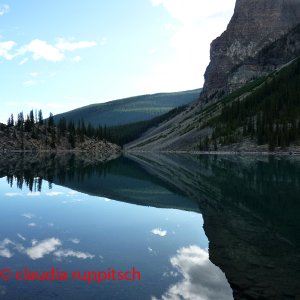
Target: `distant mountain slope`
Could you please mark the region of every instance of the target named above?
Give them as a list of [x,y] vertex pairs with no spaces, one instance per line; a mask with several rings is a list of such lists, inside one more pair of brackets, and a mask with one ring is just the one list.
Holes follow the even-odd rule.
[[197,89],[195,90],[172,93],[161,93],[157,94],[132,97],[108,102],[90,105],[57,115],[53,118],[56,122],[63,117],[67,120],[71,120],[75,121],[75,124],[82,119],[87,123],[90,123],[94,126],[103,125],[112,126],[148,120],[152,118],[166,113],[174,108],[190,103],[199,99],[201,89]]
[[[299,61],[291,64],[300,54],[300,1],[284,0],[237,0],[235,13],[227,30],[222,36],[213,42],[211,52],[211,62],[205,74],[205,83],[199,101],[190,105],[182,112],[150,129],[136,140],[126,145],[125,149],[154,150],[217,150],[264,151],[284,149],[299,151],[300,143],[299,129],[300,110],[299,97]],[[265,8],[275,6],[272,12],[276,15],[269,16],[273,21],[269,24],[264,17],[266,10],[259,8],[265,4]],[[265,24],[274,37],[266,39]],[[294,12],[293,17],[289,21],[287,16]],[[282,20],[277,16],[286,16]],[[253,4],[256,10],[252,12]],[[262,45],[258,40],[262,39]],[[295,22],[299,25],[294,26]]]
[[298,151],[300,142],[300,57],[285,67],[266,76],[249,83],[216,103],[210,103],[202,108],[196,105],[190,107],[173,118],[148,131],[137,140],[127,145],[125,149],[144,150],[211,150],[262,151],[286,149]]

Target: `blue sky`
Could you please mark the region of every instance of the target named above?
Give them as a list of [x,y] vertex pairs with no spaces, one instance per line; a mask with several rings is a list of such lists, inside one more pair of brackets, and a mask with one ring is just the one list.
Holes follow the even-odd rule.
[[82,106],[142,94],[178,91],[198,88],[203,85],[203,75],[209,60],[209,43],[224,31],[233,13],[235,0],[113,0],[108,1],[96,0],[81,1],[77,0],[16,0],[0,2],[0,90],[1,100],[0,121],[5,122],[11,113],[16,114],[23,110],[25,114],[31,109],[43,109],[44,116],[48,116],[50,111],[55,114]]

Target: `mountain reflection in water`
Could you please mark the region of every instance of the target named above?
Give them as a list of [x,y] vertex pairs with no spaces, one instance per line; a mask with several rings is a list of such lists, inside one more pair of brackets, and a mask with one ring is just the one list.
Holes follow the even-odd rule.
[[[162,285],[153,273],[149,272],[147,287],[143,292],[146,300],[150,296],[154,299],[232,299],[230,285],[235,299],[297,299],[300,295],[298,287],[300,270],[300,239],[299,235],[300,223],[299,219],[300,207],[299,195],[300,189],[300,162],[295,158],[217,156],[209,155],[204,156],[148,154],[134,154],[104,163],[73,154],[57,155],[8,155],[0,160],[0,177],[6,176],[8,183],[22,189],[26,185],[34,194],[57,184],[81,193],[147,207],[166,208],[174,208],[182,211],[202,214],[204,221],[204,229],[209,241],[209,246],[203,241],[198,245],[190,240],[183,243],[190,230],[185,226],[185,234],[181,235],[182,245],[178,242],[176,252],[168,252],[170,268],[161,273],[167,285]],[[152,230],[152,235],[162,239],[171,238],[171,230],[158,227]],[[21,248],[5,243],[0,237],[0,251],[16,251]],[[136,299],[125,291],[126,297],[116,296],[111,299]],[[152,255],[158,255],[154,248],[148,246],[148,252]],[[139,224],[150,222],[143,214]],[[126,255],[137,255],[136,250]],[[151,290],[151,285],[160,287]],[[151,261],[153,265],[163,263]],[[190,221],[182,216],[180,220]],[[95,289],[89,289],[90,296]],[[108,291],[106,295],[112,296]],[[136,283],[135,288],[140,288]]]

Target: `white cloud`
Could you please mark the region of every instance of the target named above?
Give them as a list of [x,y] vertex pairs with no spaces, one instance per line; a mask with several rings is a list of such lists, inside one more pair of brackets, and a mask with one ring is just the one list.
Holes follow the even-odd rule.
[[169,12],[172,17],[177,20],[184,24],[189,24],[194,23],[205,20],[209,18],[212,18],[225,15],[233,12],[233,7],[236,1],[234,0],[225,1],[223,0],[211,0],[208,2],[196,0],[151,0],[152,4],[155,6],[163,5],[165,9]]
[[9,258],[11,258],[13,255],[10,251],[9,249],[5,248],[4,249],[0,248],[0,257]]
[[32,239],[31,242],[32,246],[36,245],[38,242],[36,239]]
[[91,254],[90,253],[77,251],[71,250],[57,250],[59,251],[55,251],[54,254],[57,258],[63,258],[74,257],[80,259],[92,259],[96,256]]
[[163,277],[169,278],[170,277],[178,277],[179,275],[179,273],[175,271],[171,271],[169,272],[165,272],[163,273]]
[[7,13],[8,13],[10,9],[9,5],[5,4],[0,4],[0,16],[2,16]]
[[16,45],[17,44],[13,41],[8,41],[4,42],[1,42],[0,45],[0,57],[2,57],[7,60],[11,60],[16,56],[10,52]]
[[[166,300],[176,300],[183,299],[204,300],[212,299],[225,300],[233,300],[232,292],[230,287],[223,272],[211,262],[210,263],[208,252],[196,246],[191,246],[189,247],[185,247],[178,250],[176,255],[170,259],[171,265],[178,271],[176,272],[170,272],[168,276],[173,274],[177,276],[176,273],[181,273],[183,277],[181,281],[169,287],[169,289],[158,299]],[[157,300],[157,298],[152,297],[152,300]]]
[[26,238],[19,233],[17,235],[21,240],[26,241]]
[[[37,84],[37,82],[33,80],[28,80],[24,82],[23,81],[23,85],[28,87],[33,86]],[[31,193],[30,196],[33,196]]]
[[235,0],[210,0],[209,2],[196,0],[150,0],[157,10],[160,7],[167,11],[177,25],[173,25],[171,21],[163,27],[167,30],[170,37],[169,44],[169,58],[162,63],[158,63],[154,65],[147,78],[140,79],[137,85],[141,87],[141,93],[153,93],[159,91],[163,91],[168,92],[176,90],[185,90],[199,87],[203,84],[204,80],[203,76],[210,59],[209,60],[210,43],[225,30],[230,19],[233,13]]
[[39,192],[31,192],[27,193],[27,196],[32,197],[37,197],[41,195],[41,193]]
[[162,228],[156,228],[152,230],[151,233],[155,235],[157,235],[161,237],[165,237],[167,235],[167,231],[165,230],[160,229]]
[[19,62],[19,65],[23,65],[29,61],[29,59],[27,58],[25,58]]
[[[0,257],[10,258],[15,254],[8,248],[12,247],[14,251],[15,250],[24,255],[26,255],[33,260],[41,259],[47,255],[52,254],[58,259],[66,258],[70,258],[72,257],[80,259],[92,259],[96,256],[87,252],[77,251],[70,249],[59,249],[59,247],[63,245],[60,239],[52,237],[41,241],[35,239],[31,240],[31,246],[27,248],[20,243],[16,243],[7,238],[0,242]],[[27,241],[25,237],[18,233],[17,235],[23,242]],[[77,239],[72,239],[73,243],[78,244],[80,241]],[[100,256],[101,261],[104,259]]]
[[63,193],[61,192],[49,192],[45,194],[47,195],[45,196],[53,197],[63,195]]
[[75,244],[79,244],[80,242],[80,240],[76,238],[73,238],[68,240]]
[[72,61],[76,63],[80,62],[82,59],[80,56],[76,56],[72,58]]
[[[13,48],[17,45],[15,41],[6,41],[0,43],[0,56],[7,60],[11,60],[16,57],[23,56],[27,54],[31,54],[34,60],[44,60],[52,62],[58,62],[63,61],[66,57],[64,53],[66,51],[73,51],[93,47],[97,45],[95,41],[85,41],[71,42],[61,39],[54,45],[51,44],[46,41],[39,39],[35,39],[27,44],[22,46],[12,53]],[[17,64],[23,65],[29,61],[29,57],[25,57]],[[76,56],[70,61],[78,62],[81,60],[81,56]],[[35,77],[39,74],[34,72],[29,75]],[[101,44],[105,44],[107,40],[102,40]]]
[[22,216],[28,219],[33,219],[35,217],[34,214],[29,213],[26,213],[22,214]]
[[39,259],[44,257],[44,256],[49,254],[53,252],[62,244],[60,240],[56,238],[50,238],[43,241],[37,243],[31,247],[27,249],[26,250],[26,254],[33,260]]
[[45,41],[37,39],[31,41],[28,45],[24,46],[21,50],[24,54],[28,52],[31,52],[34,60],[38,60],[43,59],[48,61],[57,62],[62,61],[65,57],[63,53],[62,53],[55,47],[49,44]]
[[32,222],[27,225],[30,227],[36,227],[36,223]]
[[32,72],[28,74],[32,77],[36,77],[40,74],[37,72]]
[[76,191],[71,191],[67,194],[72,195],[77,195],[79,193]]
[[71,42],[64,40],[66,39],[61,38],[56,45],[56,48],[63,51],[76,51],[74,50],[89,48],[94,47],[98,44],[97,43],[93,41],[89,41]]
[[13,254],[8,248],[9,245],[14,243],[12,241],[8,239],[4,239],[4,240],[0,242],[0,257],[9,258],[10,258],[14,255]]
[[22,194],[20,193],[5,193],[5,196],[10,197],[22,196]]
[[164,28],[166,28],[164,29],[168,31],[173,30],[177,30],[178,28],[179,27],[170,23],[166,23],[168,24],[165,24]]

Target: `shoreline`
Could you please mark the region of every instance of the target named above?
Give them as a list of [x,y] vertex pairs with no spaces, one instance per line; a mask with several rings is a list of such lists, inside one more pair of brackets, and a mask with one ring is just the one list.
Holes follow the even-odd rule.
[[173,150],[154,151],[138,150],[124,150],[123,152],[124,154],[129,153],[157,153],[157,154],[161,153],[168,154],[180,154],[201,155],[238,155],[236,156],[251,155],[272,156],[300,156],[300,151],[276,151],[272,152],[266,151],[197,151]]
[[[177,150],[163,150],[159,151],[137,150],[122,150],[118,153],[112,152],[110,154],[115,155],[115,154],[140,153],[152,153],[161,154],[159,153],[168,154],[179,154],[202,155],[235,155],[239,156],[248,155],[277,156],[300,156],[300,151],[272,151],[274,152],[267,151],[199,151]],[[46,150],[47,149],[42,150],[38,150],[34,149],[30,150],[20,150],[16,149],[14,150],[4,150],[0,151],[0,155],[2,154],[17,153],[72,153],[84,153],[105,154],[109,154],[108,152],[104,151],[105,152],[100,151],[82,150],[77,149],[75,150],[70,149]]]

